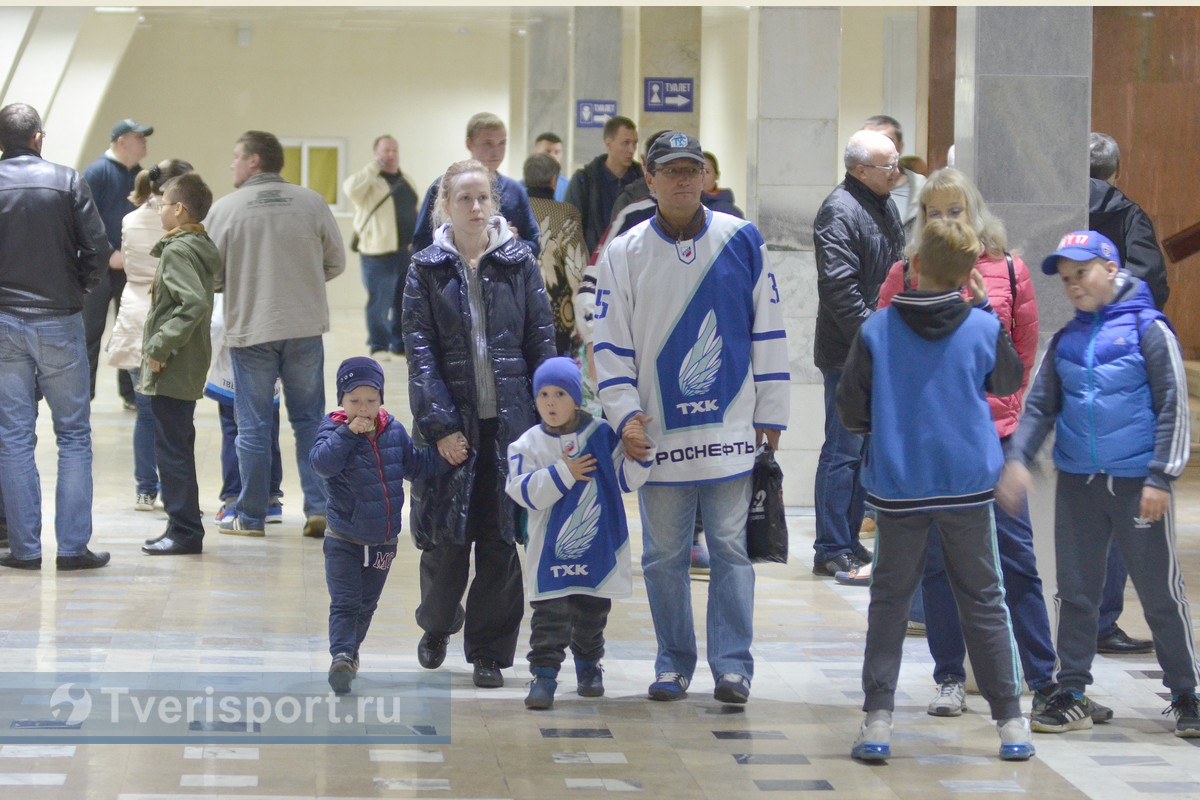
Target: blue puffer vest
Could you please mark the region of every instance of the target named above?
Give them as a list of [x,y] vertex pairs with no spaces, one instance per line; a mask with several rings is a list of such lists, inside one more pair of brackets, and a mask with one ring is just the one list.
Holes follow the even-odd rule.
[[1149,288],[1142,281],[1127,277],[1128,284],[1115,301],[1092,313],[1079,311],[1058,336],[1054,362],[1062,385],[1062,408],[1057,420],[1054,459],[1059,470],[1076,474],[1109,474],[1116,477],[1145,478],[1154,451],[1156,423],[1145,360],[1140,345],[1142,332],[1157,319],[1166,319],[1154,306]]

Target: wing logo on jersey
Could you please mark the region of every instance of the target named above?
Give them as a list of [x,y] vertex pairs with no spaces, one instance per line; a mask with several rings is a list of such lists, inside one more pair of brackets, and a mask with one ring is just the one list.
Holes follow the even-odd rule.
[[694,397],[707,393],[716,379],[721,366],[722,337],[717,333],[717,324],[715,312],[710,310],[702,322],[697,342],[688,352],[679,372],[679,389],[685,396]]
[[597,488],[597,481],[589,481],[579,500],[577,507],[558,534],[555,544],[555,557],[561,560],[577,560],[586,553],[598,533],[601,513]]

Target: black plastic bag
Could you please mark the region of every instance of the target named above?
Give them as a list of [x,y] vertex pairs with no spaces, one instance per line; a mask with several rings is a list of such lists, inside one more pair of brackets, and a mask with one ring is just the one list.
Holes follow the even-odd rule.
[[750,560],[757,563],[765,562],[786,563],[788,556],[788,535],[783,497],[783,472],[775,460],[773,451],[765,445],[759,448],[752,475],[751,503],[747,523],[747,549]]

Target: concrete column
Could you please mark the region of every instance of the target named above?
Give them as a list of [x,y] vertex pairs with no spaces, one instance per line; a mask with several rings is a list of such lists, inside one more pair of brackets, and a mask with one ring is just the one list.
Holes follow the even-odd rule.
[[77,39],[93,13],[92,9],[80,7],[49,7],[41,9],[29,21],[23,48],[17,50],[1,105],[17,102],[28,103],[44,115],[53,100]]
[[[958,8],[955,107],[955,145],[957,166],[975,179],[991,210],[1007,224],[1010,250],[1020,250],[1031,271],[1036,287],[1043,340],[1063,325],[1074,311],[1063,295],[1058,279],[1041,275],[1040,264],[1065,232],[1086,227],[1088,203],[1088,136],[1091,126],[1092,9],[1047,7],[963,7]],[[1044,472],[1029,500],[1036,552],[1046,598],[1053,598],[1056,590],[1053,538],[1053,469]],[[1052,630],[1057,626],[1056,612],[1050,603]]]
[[955,165],[974,178],[989,206],[1008,226],[1010,249],[1019,249],[1034,274],[1042,329],[1046,334],[1058,329],[1073,313],[1056,280],[1041,275],[1037,265],[1043,256],[1055,249],[1062,233],[1086,227],[1088,202],[1088,156],[1087,139],[1091,124],[1092,11],[1090,7],[963,7],[958,9],[955,108]]
[[[570,78],[571,72],[571,24],[569,8],[540,7],[530,10],[526,30],[527,49],[526,141],[509,143],[519,148],[522,155],[531,151],[534,137],[547,130],[556,133],[569,144],[574,120]],[[569,146],[563,151],[570,153]]]
[[[749,86],[747,153],[747,215],[756,221],[767,243],[781,294],[789,345],[792,386],[790,426],[781,439],[780,462],[785,474],[786,504],[812,507],[817,456],[823,441],[823,383],[813,363],[813,341],[817,308],[816,270],[811,228],[821,202],[841,179],[840,159],[843,144],[837,140],[841,17],[839,9],[766,7],[753,10],[750,25],[752,59]],[[812,554],[796,554],[796,560],[803,563]]]
[[[621,96],[622,10],[618,7],[576,7],[573,12],[573,78],[574,96],[568,99],[568,120],[571,126],[569,142],[571,146],[567,148],[564,172],[568,177],[578,168],[604,151],[601,128],[575,128],[575,100],[615,100]],[[637,119],[634,110],[618,106],[618,114]]]
[[[639,124],[639,131],[648,136],[659,130],[675,129],[699,136],[700,104],[699,82],[701,71],[702,18],[700,7],[664,7],[648,6],[640,9],[639,28],[640,47],[639,52],[640,78],[680,78],[691,83],[691,111],[647,111],[643,94],[643,81],[639,80],[638,90],[639,102],[636,119]],[[671,92],[669,85],[664,87],[664,108],[685,106],[671,106],[672,96],[679,97],[684,95]]]

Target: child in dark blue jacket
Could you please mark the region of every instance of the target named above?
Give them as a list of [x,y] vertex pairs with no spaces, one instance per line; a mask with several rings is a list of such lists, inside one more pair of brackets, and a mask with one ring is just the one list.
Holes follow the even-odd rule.
[[396,541],[401,528],[404,496],[403,479],[434,477],[450,468],[433,447],[417,450],[403,425],[382,408],[384,375],[379,363],[367,357],[353,357],[342,362],[337,373],[337,400],[343,410],[332,412],[322,422],[310,454],[312,467],[325,481],[328,496],[327,525],[324,547],[327,585],[330,595],[329,636],[332,659],[328,682],[338,695],[348,692],[359,665],[359,648],[364,640],[396,552]]

